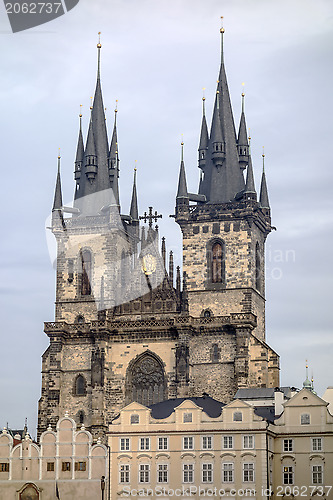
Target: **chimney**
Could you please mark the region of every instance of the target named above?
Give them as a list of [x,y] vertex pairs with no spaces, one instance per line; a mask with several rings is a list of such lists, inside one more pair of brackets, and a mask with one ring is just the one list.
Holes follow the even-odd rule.
[[283,411],[284,393],[277,387],[276,389],[275,387],[274,398],[275,416],[276,416],[280,415]]

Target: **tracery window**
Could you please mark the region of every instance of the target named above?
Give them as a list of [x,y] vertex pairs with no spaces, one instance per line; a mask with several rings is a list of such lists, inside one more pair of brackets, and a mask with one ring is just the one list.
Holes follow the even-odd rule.
[[144,354],[143,356],[139,357],[129,369],[127,376],[127,402],[136,401],[146,406],[162,401],[166,399],[165,378],[163,366],[161,364],[155,357],[149,354]]
[[91,295],[91,282],[92,272],[91,274],[92,268],[92,259],[91,252],[88,250],[83,250],[80,255],[81,261],[81,295]]

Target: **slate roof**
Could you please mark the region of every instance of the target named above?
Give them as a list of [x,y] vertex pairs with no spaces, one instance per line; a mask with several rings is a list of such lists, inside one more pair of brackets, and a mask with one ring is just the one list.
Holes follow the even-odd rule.
[[170,399],[154,404],[148,407],[153,411],[151,413],[153,418],[157,419],[166,418],[170,416],[176,407],[178,407],[183,401],[188,400],[192,401],[193,403],[202,408],[205,413],[210,417],[215,418],[220,416],[223,408],[225,404],[214,399],[208,396],[201,396],[203,397],[198,397],[180,398]]
[[[254,399],[256,400],[263,399],[267,399],[271,398],[274,399],[275,388],[242,388],[237,391],[235,395],[235,399],[246,400]],[[285,397],[290,397],[290,391],[295,388],[285,387],[278,388],[284,393]]]

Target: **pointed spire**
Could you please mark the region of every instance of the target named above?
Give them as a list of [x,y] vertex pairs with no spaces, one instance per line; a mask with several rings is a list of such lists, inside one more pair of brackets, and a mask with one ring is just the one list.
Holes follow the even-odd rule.
[[[84,147],[82,131],[82,115],[81,111],[82,105],[80,105],[79,124],[79,132],[78,139],[76,156],[75,163],[75,169],[74,176],[76,181],[79,181],[83,169],[84,153]],[[79,190],[76,194],[80,195]]]
[[101,40],[100,38],[101,32],[98,33],[99,37],[99,40],[97,45],[98,53],[98,57],[97,74],[97,79],[100,79],[100,51],[102,46],[101,44]]
[[166,245],[165,238],[163,235],[162,239],[162,243],[161,250],[162,258],[165,270],[166,268]]
[[110,177],[111,186],[113,190],[115,199],[117,204],[120,205],[119,198],[119,186],[118,182],[119,172],[119,154],[118,150],[117,127],[118,100],[116,100],[116,104],[114,112],[114,124],[113,131],[108,157],[109,179]]
[[265,172],[265,168],[264,161],[265,155],[263,152],[262,156],[263,160],[263,168],[261,181],[260,194],[259,201],[262,207],[263,208],[270,209],[267,186]]
[[134,175],[133,186],[131,203],[130,210],[130,215],[132,219],[132,221],[138,222],[139,221],[138,208],[137,196],[136,181],[136,174],[137,170],[135,167],[134,171]]
[[181,284],[180,267],[181,266],[177,266],[176,271],[176,290],[178,297],[180,294]]
[[198,152],[199,152],[199,168],[204,168],[206,163],[206,158],[209,139],[208,130],[206,119],[205,110],[205,97],[204,95],[202,99],[203,105],[203,112],[200,137]]
[[172,285],[173,287],[174,275],[174,266],[173,255],[173,251],[170,251],[169,258],[169,278]]
[[209,203],[221,203],[233,201],[238,193],[244,190],[245,185],[242,171],[240,167],[237,146],[236,133],[230,97],[224,64],[224,28],[222,27],[220,31],[221,35],[221,64],[219,74],[216,98],[214,108],[211,130],[208,147],[208,151],[203,180],[200,193],[204,195]]
[[225,146],[222,132],[220,115],[219,100],[219,90],[217,90],[214,108],[212,126],[211,132],[212,152],[212,158],[214,165],[219,166],[217,165],[222,165],[223,161],[225,158]]
[[238,135],[237,146],[238,150],[240,167],[245,170],[248,160],[249,150],[249,145],[247,135],[247,130],[245,117],[244,106],[244,101],[245,95],[243,91],[242,96],[242,110],[241,114],[239,130]]
[[177,195],[176,199],[183,198],[184,198],[188,199],[188,195],[186,177],[184,163],[184,144],[182,141],[181,146],[181,160],[179,177],[179,181],[178,186]]
[[61,182],[60,167],[60,161],[61,157],[60,156],[60,151],[59,149],[58,162],[58,166],[56,184],[55,190],[53,207],[52,211],[58,210],[62,210],[61,209],[63,205],[62,196]]

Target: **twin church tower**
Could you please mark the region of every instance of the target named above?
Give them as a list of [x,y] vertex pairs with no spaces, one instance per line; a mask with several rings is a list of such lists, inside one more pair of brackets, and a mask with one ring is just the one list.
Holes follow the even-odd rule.
[[[220,70],[210,131],[208,131],[204,107],[199,144],[199,166],[201,174],[198,194],[188,193],[183,153],[181,161],[174,217],[183,234],[183,266],[174,270],[172,251],[168,256],[164,237],[159,243],[157,222],[160,215],[151,207],[140,217],[135,175],[129,214],[122,214],[118,190],[119,164],[116,112],[111,142],[108,138],[101,87],[99,42],[97,81],[87,137],[84,143],[80,124],[74,174],[76,183],[73,207],[63,207],[59,167],[52,213],[52,231],[57,241],[56,304],[54,321],[44,324],[50,343],[43,356],[42,373],[42,394],[39,402],[38,431],[39,435],[67,412],[91,431],[95,439],[103,437],[109,423],[122,407],[134,400],[147,406],[171,398],[208,395],[227,404],[240,387],[274,387],[279,385],[279,357],[265,342],[265,275],[264,256],[265,240],[271,229],[270,209],[264,170],[262,175],[259,200],[255,186],[243,104],[238,134],[236,134],[223,57],[224,30],[221,29],[222,48]],[[191,167],[187,175],[195,175]]]

